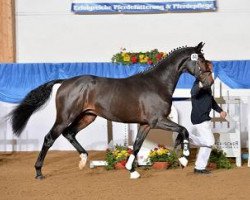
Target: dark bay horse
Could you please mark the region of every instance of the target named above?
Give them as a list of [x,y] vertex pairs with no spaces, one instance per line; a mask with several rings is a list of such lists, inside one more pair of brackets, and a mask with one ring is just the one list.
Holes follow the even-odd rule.
[[185,166],[189,155],[189,135],[187,129],[171,121],[168,117],[171,110],[172,100],[172,96],[179,78],[184,71],[188,72],[198,78],[204,86],[212,86],[213,80],[207,61],[202,53],[203,43],[199,43],[196,47],[184,47],[176,49],[167,57],[150,69],[130,77],[122,79],[103,78],[94,76],[86,75],[63,80],[56,80],[46,83],[31,91],[17,107],[10,113],[13,131],[15,135],[19,136],[26,125],[31,115],[41,107],[49,99],[53,86],[58,83],[61,84],[57,91],[56,98],[56,109],[57,113],[55,122],[49,133],[45,136],[42,148],[35,164],[36,174],[36,178],[40,179],[44,178],[42,171],[43,162],[49,149],[57,138],[62,134],[75,148],[79,152],[81,159],[79,167],[81,168],[86,164],[88,153],[78,142],[75,137],[78,132],[94,121],[97,115],[112,121],[127,123],[136,123],[140,124],[135,143],[133,146],[133,152],[127,162],[126,167],[130,172],[130,178],[137,178],[141,175],[135,169],[133,163],[150,129],[161,129],[173,131],[179,133],[174,146],[182,145],[183,157],[180,158],[180,163]]

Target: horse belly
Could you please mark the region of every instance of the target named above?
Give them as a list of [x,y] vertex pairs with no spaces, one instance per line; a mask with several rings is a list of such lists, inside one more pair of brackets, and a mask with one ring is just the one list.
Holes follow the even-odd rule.
[[126,123],[140,123],[141,121],[141,117],[139,109],[139,108],[135,103],[134,105],[130,104],[131,105],[124,104],[120,101],[115,102],[117,103],[103,104],[96,104],[95,109],[98,115],[112,121],[114,121]]

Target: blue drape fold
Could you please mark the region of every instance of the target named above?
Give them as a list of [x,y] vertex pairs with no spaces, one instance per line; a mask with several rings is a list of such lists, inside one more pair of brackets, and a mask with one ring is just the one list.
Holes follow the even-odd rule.
[[230,61],[217,61],[213,62],[214,66],[214,72],[216,76],[218,76],[221,81],[222,81],[231,88],[236,89],[250,89],[250,60],[242,60],[238,61],[232,60]]
[[[125,78],[146,70],[150,66],[137,64],[128,66],[125,66],[121,64],[111,63],[7,63],[2,63],[0,66],[0,101],[12,103],[17,103],[21,101],[28,92],[40,85],[51,80],[60,79],[64,79],[80,75],[92,75],[111,78]],[[214,61],[214,69],[215,75],[219,77],[222,81],[232,88],[250,88],[250,60],[243,60],[241,61]],[[194,77],[187,73],[181,75],[176,88],[191,88],[194,80]]]

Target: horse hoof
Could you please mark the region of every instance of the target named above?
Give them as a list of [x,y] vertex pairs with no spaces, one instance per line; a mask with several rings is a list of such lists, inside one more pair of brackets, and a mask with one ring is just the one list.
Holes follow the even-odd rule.
[[133,171],[135,172],[131,172],[130,175],[130,179],[137,179],[141,176],[140,175],[137,171]]
[[188,162],[187,158],[183,157],[182,157],[178,159],[180,163],[182,168],[186,167],[188,163]]
[[81,170],[86,166],[86,162],[80,161],[79,164],[79,169]]
[[38,180],[42,180],[46,177],[42,175],[41,175],[37,175],[35,178]]
[[79,169],[81,170],[86,166],[87,160],[87,155],[85,154],[80,154],[81,161],[80,159],[79,164]]

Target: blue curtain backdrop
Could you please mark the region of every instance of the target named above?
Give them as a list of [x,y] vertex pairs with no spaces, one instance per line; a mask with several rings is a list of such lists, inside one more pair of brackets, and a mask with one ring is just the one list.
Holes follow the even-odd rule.
[[[46,82],[56,79],[64,79],[80,75],[86,75],[86,74],[112,78],[125,78],[145,70],[150,66],[136,65],[125,66],[121,64],[109,63],[28,63],[24,64],[18,63],[8,64],[0,64],[0,101],[12,103],[19,103],[29,91]],[[214,68],[215,76],[217,76],[227,85],[232,88],[246,88],[250,89],[250,60],[246,60],[242,61],[214,61]],[[191,88],[194,78],[190,74],[184,73],[180,78],[177,88]]]

